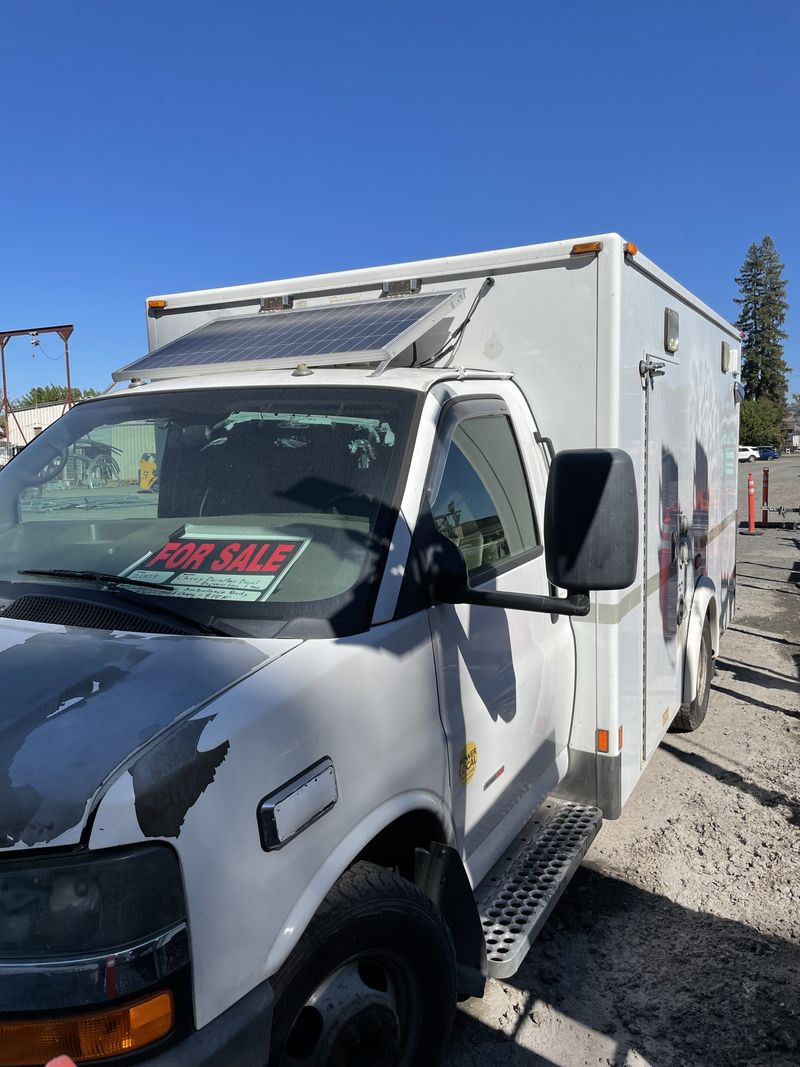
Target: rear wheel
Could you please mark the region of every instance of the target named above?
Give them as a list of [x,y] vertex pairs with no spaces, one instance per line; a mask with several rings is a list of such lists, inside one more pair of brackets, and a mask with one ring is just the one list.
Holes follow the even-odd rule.
[[410,882],[374,864],[359,861],[334,886],[293,953],[273,981],[276,998],[269,1067],[432,1067],[440,1061],[450,1034],[456,999],[455,954],[449,927],[436,906]]
[[702,633],[698,664],[697,692],[695,698],[689,703],[682,705],[670,728],[673,732],[690,732],[696,730],[702,723],[706,716],[710,695],[711,682],[714,670],[710,623],[706,617]]

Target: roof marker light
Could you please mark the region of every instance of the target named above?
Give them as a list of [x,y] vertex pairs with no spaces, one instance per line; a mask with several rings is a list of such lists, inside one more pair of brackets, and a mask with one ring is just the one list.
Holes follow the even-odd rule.
[[288,310],[293,307],[294,300],[291,295],[285,294],[284,295],[269,297],[262,297],[260,300],[260,311],[265,312],[273,312],[277,311]]
[[163,309],[167,307],[167,301],[163,299],[148,299],[147,304],[148,309],[153,310],[158,310]]
[[386,281],[382,283],[382,296],[389,297],[418,293],[421,289],[421,279],[416,278],[414,279],[407,279]]
[[599,253],[603,247],[603,243],[599,241],[593,242],[578,243],[572,246],[570,254],[573,255],[577,255],[591,253]]

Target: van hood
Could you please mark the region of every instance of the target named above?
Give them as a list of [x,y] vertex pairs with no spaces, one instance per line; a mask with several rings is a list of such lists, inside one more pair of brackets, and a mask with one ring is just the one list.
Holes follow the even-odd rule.
[[204,706],[234,684],[299,643],[291,640],[258,640],[113,633],[0,620],[0,849],[77,844],[96,794],[112,775],[178,721]]

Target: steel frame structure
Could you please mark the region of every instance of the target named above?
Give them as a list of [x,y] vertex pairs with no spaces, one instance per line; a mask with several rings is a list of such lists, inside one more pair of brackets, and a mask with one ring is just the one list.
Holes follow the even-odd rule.
[[2,377],[2,402],[0,406],[0,410],[5,417],[6,438],[8,438],[9,420],[13,417],[23,441],[29,443],[9,400],[7,386],[6,361],[5,348],[11,338],[21,336],[36,337],[41,334],[50,333],[57,333],[64,345],[64,351],[66,374],[66,398],[62,414],[73,406],[69,354],[69,339],[75,327],[71,324],[62,325],[24,329],[11,331],[0,331],[0,370]]

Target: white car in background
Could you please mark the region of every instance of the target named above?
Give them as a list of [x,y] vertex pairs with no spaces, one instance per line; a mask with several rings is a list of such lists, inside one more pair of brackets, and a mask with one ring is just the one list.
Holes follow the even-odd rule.
[[755,462],[760,458],[758,449],[748,446],[740,446],[738,448],[738,458],[739,462]]

